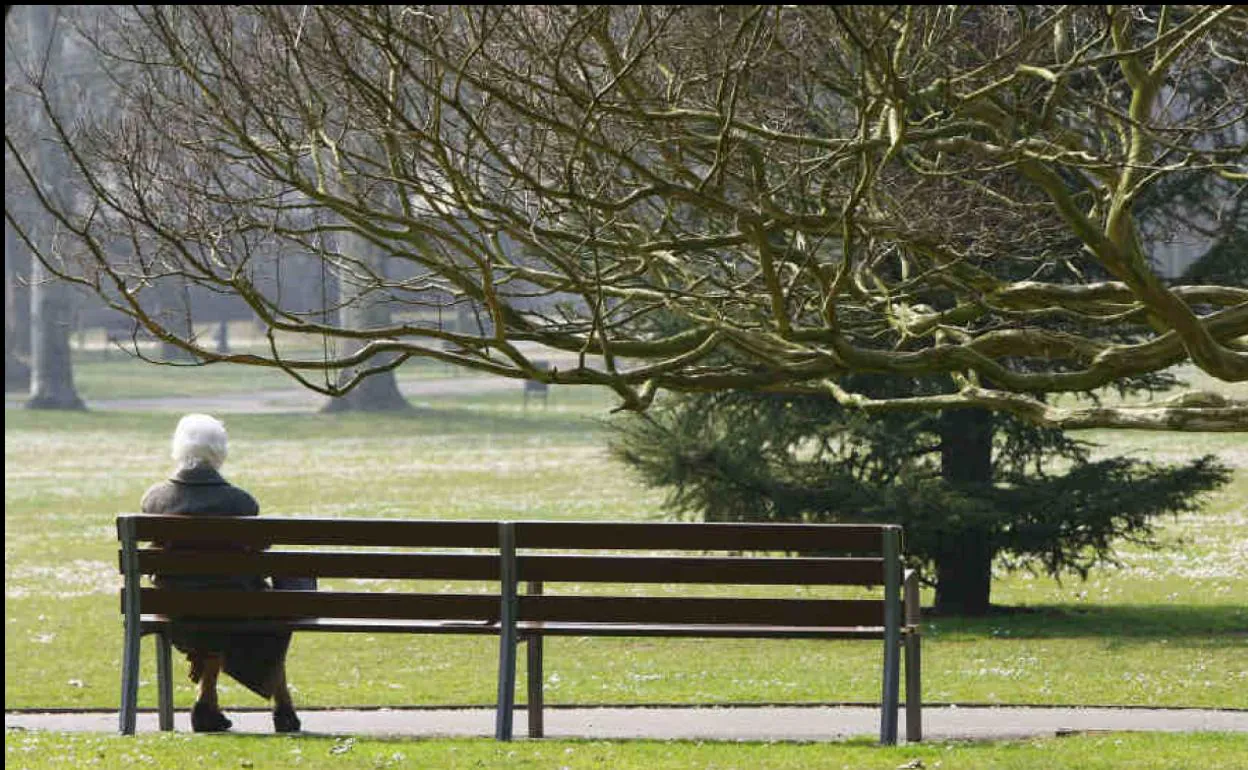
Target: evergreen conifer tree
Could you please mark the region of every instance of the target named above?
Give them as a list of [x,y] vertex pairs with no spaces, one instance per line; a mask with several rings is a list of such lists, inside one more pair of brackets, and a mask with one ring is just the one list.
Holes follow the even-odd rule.
[[837,406],[831,399],[746,393],[674,396],[644,415],[618,418],[612,453],[639,472],[646,484],[669,489],[668,503],[678,511],[712,521],[837,522],[890,522],[904,525],[907,552],[936,590],[935,611],[940,614],[982,615],[989,611],[993,567],[1085,576],[1095,566],[1115,563],[1115,546],[1123,541],[1151,544],[1157,517],[1194,510],[1203,494],[1227,482],[1230,471],[1211,456],[1169,467],[1123,456],[1094,459],[1091,446],[1063,433],[983,410],[953,410],[938,414],[901,413],[868,419]]

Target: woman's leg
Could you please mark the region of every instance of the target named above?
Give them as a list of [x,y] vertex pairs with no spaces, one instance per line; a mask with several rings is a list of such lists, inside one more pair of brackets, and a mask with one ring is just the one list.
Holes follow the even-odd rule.
[[198,658],[199,667],[198,692],[197,702],[204,704],[205,708],[215,711],[219,710],[219,703],[217,689],[218,681],[223,662],[221,657],[217,655],[203,655]]
[[273,695],[274,706],[280,708],[282,707],[293,708],[293,700],[287,683],[285,667],[284,663],[275,670],[270,688]]
[[223,667],[223,659],[220,655],[198,653],[191,656],[191,679],[197,683],[197,699],[192,709],[191,716],[192,729],[196,732],[218,732],[230,729],[233,723],[220,712],[217,689],[218,678]]
[[274,707],[273,716],[275,731],[284,733],[301,731],[301,723],[294,709],[292,697],[287,682],[284,661],[274,669],[270,690],[273,694]]

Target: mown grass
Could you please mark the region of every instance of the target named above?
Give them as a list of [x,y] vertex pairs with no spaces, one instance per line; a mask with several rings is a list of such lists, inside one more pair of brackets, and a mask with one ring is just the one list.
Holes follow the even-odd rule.
[[[1247,707],[1248,652],[1243,524],[1248,488],[1242,466],[1233,485],[1213,497],[1203,512],[1164,523],[1165,552],[1124,549],[1125,568],[1096,572],[1088,582],[1057,582],[1024,574],[999,577],[995,600],[1030,611],[978,620],[935,619],[928,623],[925,687],[929,701]],[[602,451],[604,435],[576,411],[513,413],[500,409],[428,408],[406,418],[309,415],[226,415],[233,441],[226,474],[258,495],[266,515],[389,516],[453,518],[649,518],[663,515],[661,494],[640,487]],[[117,611],[114,514],[135,508],[144,489],[164,474],[172,415],[128,413],[49,414],[10,410],[6,415],[6,707],[116,705],[120,629]],[[878,697],[878,648],[862,642],[559,639],[549,642],[547,685],[552,703],[871,701]],[[493,698],[492,641],[468,638],[307,635],[295,641],[290,671],[302,701],[318,705],[489,703]],[[146,649],[142,705],[154,704],[152,657]],[[226,701],[253,706],[253,696],[226,684]],[[190,689],[178,687],[178,703],[188,703]],[[1233,458],[1234,436],[1221,449]]]
[[[70,338],[75,362],[75,386],[80,396],[89,401],[117,398],[140,399],[186,396],[214,396],[223,394],[278,391],[296,389],[301,386],[277,367],[243,366],[220,363],[198,365],[175,362],[152,363],[160,358],[159,346],[150,342],[139,344],[138,352],[153,362],[146,362],[134,357],[134,342],[124,337],[120,343],[106,341],[104,329],[92,328]],[[412,358],[395,373],[401,384],[436,377],[463,376],[471,373],[431,359]],[[293,359],[316,360],[337,348],[322,348],[319,338],[302,335],[279,335],[276,343],[283,356]],[[252,324],[245,322],[231,322],[231,353],[253,353],[263,357],[273,355],[269,340],[258,335]],[[573,357],[523,342],[519,347],[534,358],[569,365]],[[202,339],[215,339],[217,327],[213,324],[199,327],[196,331]],[[578,401],[585,388],[565,389],[564,395]],[[15,401],[25,394],[6,394]],[[313,381],[317,381],[316,373],[305,373]]]
[[[79,363],[75,368],[75,386],[82,398],[89,401],[113,398],[150,398],[192,396],[213,396],[223,394],[297,389],[301,386],[278,368],[243,366],[218,363],[204,366],[173,363],[136,365],[134,360],[121,351],[89,350],[74,354]],[[403,368],[401,382],[448,375],[455,372],[452,368],[433,362],[415,361]]]
[[[925,699],[945,703],[1201,706],[1248,709],[1248,461],[1242,435],[1085,432],[1111,450],[1167,461],[1213,452],[1237,470],[1232,484],[1209,498],[1200,513],[1163,520],[1160,552],[1123,547],[1123,568],[1099,570],[1086,582],[1000,574],[992,599],[1025,611],[974,620],[932,619],[926,624]],[[601,418],[611,397],[584,389],[554,388],[549,408],[524,408],[519,391],[425,398],[409,417],[301,414],[225,414],[232,450],[225,474],[260,498],[265,515],[365,515],[369,517],[642,519],[664,517],[663,494],[642,487],[607,456]],[[16,708],[117,708],[121,638],[114,514],[135,509],[143,491],[167,472],[167,441],[177,414],[124,412],[57,413],[5,410],[5,707]],[[820,641],[557,639],[548,641],[547,692],[552,704],[874,702],[879,696],[879,645]],[[291,653],[291,679],[301,703],[320,706],[490,704],[494,699],[495,642],[476,638],[313,634],[297,637]],[[835,766],[781,758],[790,749],[765,750],[767,765],[752,756],[685,754],[689,764],[669,764],[641,748],[626,762],[659,766]],[[493,745],[434,741],[430,750],[496,761]],[[177,751],[177,739],[146,738],[101,751]],[[155,706],[155,666],[146,640],[140,706]],[[224,684],[221,697],[229,707],[262,705],[238,685]],[[1003,749],[996,766],[1041,766]],[[309,745],[237,741],[242,757],[265,746]],[[182,709],[191,702],[191,689],[179,684],[175,696]],[[89,381],[96,363],[79,366],[80,381]],[[143,377],[158,381],[169,369],[158,368]],[[177,388],[157,381],[151,393]],[[1061,741],[1038,753],[1064,750]],[[849,766],[875,766],[851,757]]]
[[526,741],[510,744],[471,739],[400,740],[257,736],[196,736],[185,734],[144,734],[130,737],[36,732],[6,733],[6,767],[16,770],[93,767],[105,770],[142,767],[261,768],[268,770],[327,767],[340,769],[443,768],[450,770],[505,767],[521,770],[807,770],[893,770],[904,767],[950,770],[1098,770],[1129,768],[1133,770],[1240,770],[1248,761],[1248,736],[1231,734],[1176,735],[1132,733],[993,743],[943,743],[883,748],[858,740],[841,743],[742,743],[670,741]]

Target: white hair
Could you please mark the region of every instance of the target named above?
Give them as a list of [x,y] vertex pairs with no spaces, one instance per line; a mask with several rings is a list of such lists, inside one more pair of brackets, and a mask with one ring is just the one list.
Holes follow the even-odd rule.
[[172,457],[180,469],[189,469],[199,465],[206,465],[218,470],[227,458],[227,436],[224,423],[206,414],[187,414],[181,418],[175,430],[172,441]]

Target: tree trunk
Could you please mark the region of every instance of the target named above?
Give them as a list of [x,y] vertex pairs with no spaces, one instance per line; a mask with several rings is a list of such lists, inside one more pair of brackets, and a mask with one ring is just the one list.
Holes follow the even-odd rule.
[[230,349],[228,323],[228,319],[223,319],[219,320],[218,331],[216,341],[216,352],[223,354],[230,354]]
[[[939,550],[935,557],[937,571],[935,609],[938,614],[981,616],[990,611],[991,568],[996,549],[990,529],[967,522],[962,525],[948,530],[940,540]],[[993,414],[986,410],[948,410],[941,415],[941,445],[942,477],[948,485],[971,492],[992,485]]]
[[85,405],[75,391],[70,349],[71,305],[72,300],[69,286],[50,275],[39,261],[35,260],[32,265],[32,377],[31,397],[24,406],[33,409],[85,410]]
[[[69,343],[72,321],[72,297],[69,285],[55,277],[39,259],[31,259],[30,280],[31,324],[31,398],[25,403],[28,409],[84,409],[85,405],[78,396],[74,385]],[[63,51],[64,35],[57,31],[57,18],[61,12],[59,6],[32,6],[28,9],[26,30],[28,50],[38,57],[47,56],[40,64],[53,73],[66,66]],[[36,169],[47,194],[71,201],[75,193],[68,173],[64,151],[53,141],[49,127],[37,118],[32,127],[41,140],[35,156]],[[49,220],[33,228],[35,238],[41,238],[51,245],[55,223]],[[63,84],[51,94],[53,99],[61,101],[71,98]],[[43,254],[52,255],[53,249],[44,247]],[[72,210],[72,205],[65,205],[64,210]]]
[[26,288],[24,277],[28,275],[30,259],[25,247],[6,220],[5,229],[5,392],[28,391],[30,387],[30,369],[28,364],[30,348],[30,314],[29,293]]
[[412,405],[400,394],[393,371],[370,376],[345,395],[330,399],[320,410],[326,413],[335,413],[351,411],[374,412],[412,411]]
[[991,568],[996,549],[990,545],[987,533],[963,530],[961,537],[955,535],[950,543],[936,555],[936,577],[935,612],[940,615],[981,616],[987,614],[990,608]]
[[[368,377],[345,395],[330,399],[322,408],[322,412],[331,413],[351,411],[380,412],[399,412],[412,410],[410,403],[400,394],[393,369]],[[374,286],[362,285],[342,274],[338,281],[340,306],[339,319],[345,328],[360,329],[384,327],[390,323],[390,309],[375,292],[370,291]],[[380,278],[385,277],[385,256],[378,253],[375,247],[364,238],[351,234],[339,235],[343,247],[339,249],[368,267],[362,273]],[[347,352],[357,351],[363,343],[351,342]],[[343,381],[354,375],[353,369],[342,372]],[[375,358],[370,364],[384,363],[384,359]]]

